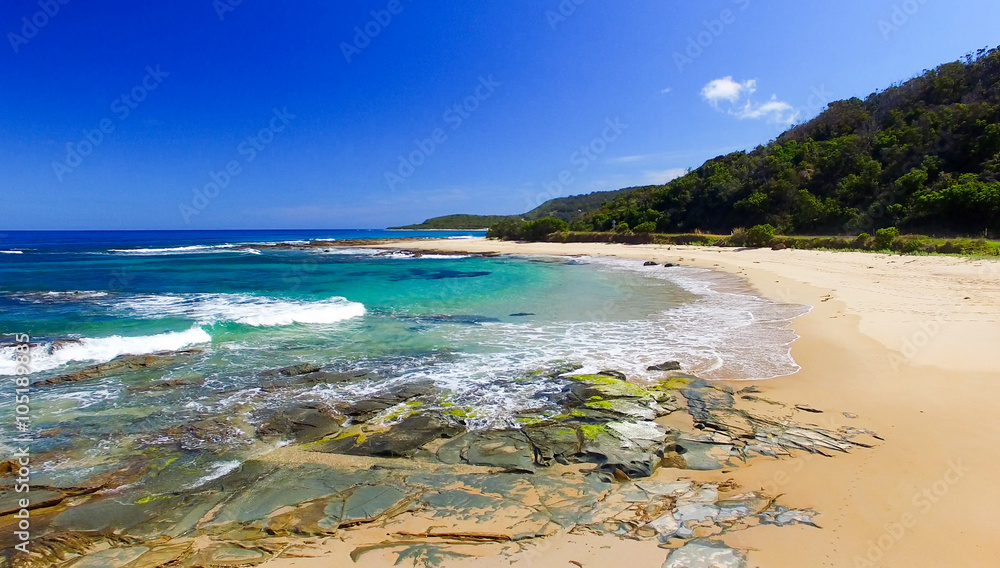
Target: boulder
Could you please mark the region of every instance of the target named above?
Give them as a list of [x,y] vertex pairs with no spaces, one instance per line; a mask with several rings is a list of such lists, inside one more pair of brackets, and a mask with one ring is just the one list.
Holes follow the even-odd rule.
[[187,350],[139,355],[122,355],[108,362],[91,366],[79,371],[35,382],[32,386],[44,386],[83,381],[96,379],[118,373],[143,370],[152,370],[179,363],[204,352],[200,350]]
[[468,432],[448,442],[438,450],[437,456],[440,461],[450,464],[465,463],[482,466],[497,467],[515,471],[534,472],[535,450],[533,444],[524,433],[518,430],[493,430]]
[[611,474],[617,479],[627,479],[649,477],[660,467],[662,452],[646,451],[636,444],[622,439],[616,435],[605,425],[581,426],[582,442],[582,451],[587,461],[598,464],[598,470]]
[[680,362],[676,361],[668,361],[660,364],[647,367],[647,371],[677,371],[682,369]]
[[534,459],[536,464],[543,466],[550,466],[553,461],[563,464],[568,464],[579,456],[582,450],[580,437],[577,428],[567,424],[538,424],[525,427],[522,431],[534,447]]
[[336,433],[340,432],[340,423],[336,420],[322,407],[318,405],[304,405],[300,407],[280,411],[267,419],[257,430],[258,437],[265,438],[277,438],[283,440],[293,439],[297,442],[304,443],[312,442]]
[[438,389],[434,383],[429,381],[404,384],[394,389],[364,400],[340,405],[337,409],[340,413],[358,422],[366,422],[378,414],[394,406],[422,397],[427,397],[437,393]]
[[321,367],[311,363],[302,363],[294,365],[276,369],[269,370],[262,372],[260,376],[263,378],[268,378],[281,376],[286,377],[297,376],[320,371]]
[[346,432],[336,439],[320,442],[311,446],[310,450],[328,453],[389,457],[411,457],[423,446],[434,440],[453,437],[462,433],[463,429],[439,416],[427,415],[411,415],[400,422],[380,431],[366,433],[360,429]]
[[535,454],[533,445],[524,433],[518,430],[476,432],[464,452],[463,460],[472,465],[499,467],[509,470],[534,472]]

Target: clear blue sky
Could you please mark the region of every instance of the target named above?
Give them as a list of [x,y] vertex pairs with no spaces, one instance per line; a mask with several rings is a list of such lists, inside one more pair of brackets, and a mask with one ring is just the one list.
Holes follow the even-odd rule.
[[0,9],[0,181],[0,229],[80,229],[378,228],[450,213],[521,213],[549,197],[661,182],[718,154],[766,143],[792,122],[815,116],[826,101],[865,95],[975,49],[1000,44],[1000,4],[993,0],[869,0],[809,2],[787,0],[637,1],[625,3],[596,0],[473,3],[456,1],[376,0],[355,2],[236,0],[129,1],[7,0]]

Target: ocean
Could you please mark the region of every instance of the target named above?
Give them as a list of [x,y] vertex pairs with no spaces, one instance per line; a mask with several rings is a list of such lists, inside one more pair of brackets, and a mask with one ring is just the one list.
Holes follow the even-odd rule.
[[[735,277],[690,267],[643,266],[641,261],[588,257],[575,258],[413,254],[398,251],[344,247],[298,249],[293,246],[315,239],[360,239],[420,236],[467,238],[482,232],[308,231],[114,232],[10,232],[0,239],[0,376],[16,374],[14,334],[29,334],[33,344],[30,368],[33,383],[71,373],[126,355],[195,350],[180,364],[32,388],[32,427],[38,432],[56,432],[38,442],[46,452],[62,451],[66,461],[48,466],[71,476],[91,460],[150,443],[150,439],[219,417],[239,417],[217,443],[251,451],[252,425],[260,410],[308,400],[328,404],[354,400],[409,383],[433,382],[441,391],[439,404],[464,408],[472,428],[516,427],[515,414],[528,408],[546,412],[546,386],[519,380],[536,370],[572,363],[582,365],[581,371],[618,370],[636,380],[656,380],[649,366],[676,359],[689,372],[710,379],[758,379],[790,374],[798,370],[788,351],[796,337],[787,324],[808,309],[761,299]],[[273,370],[305,363],[328,371],[366,373],[362,381],[295,385],[276,394],[261,386]],[[13,416],[13,388],[2,391],[0,415]]]

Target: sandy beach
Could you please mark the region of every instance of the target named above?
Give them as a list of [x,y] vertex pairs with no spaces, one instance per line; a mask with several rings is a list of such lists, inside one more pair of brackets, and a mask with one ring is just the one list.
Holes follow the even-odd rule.
[[[791,506],[817,509],[821,528],[761,526],[723,536],[728,545],[750,551],[750,566],[870,566],[915,567],[1000,565],[1000,551],[991,544],[1000,520],[1000,487],[994,481],[1000,458],[994,448],[1000,429],[994,411],[1000,404],[1000,368],[994,352],[1000,341],[1000,262],[941,256],[896,256],[849,252],[752,250],[646,245],[515,243],[473,239],[398,242],[390,245],[405,249],[479,253],[569,255],[609,255],[715,269],[741,275],[761,294],[777,301],[814,306],[812,311],[791,324],[800,337],[791,352],[803,369],[795,375],[754,383],[766,398],[823,412],[795,411],[795,419],[833,428],[845,425],[876,431],[885,441],[871,449],[829,458],[809,454],[783,460],[756,458],[743,467],[721,472],[682,472],[686,477],[722,481],[731,477],[744,489],[765,489]],[[571,559],[583,566],[613,565],[627,557],[632,566],[659,566],[664,552],[654,546],[612,538],[562,535],[534,554],[511,558],[517,566],[572,566]],[[282,559],[271,560],[266,566],[319,567],[325,559]],[[656,473],[659,479],[682,473],[665,468]]]

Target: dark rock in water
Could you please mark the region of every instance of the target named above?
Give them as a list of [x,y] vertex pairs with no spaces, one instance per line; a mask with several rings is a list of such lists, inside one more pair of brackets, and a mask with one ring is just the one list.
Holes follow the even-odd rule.
[[575,382],[568,387],[569,406],[575,408],[581,405],[593,410],[605,410],[610,412],[648,419],[667,413],[656,407],[656,399],[652,392],[638,385],[622,380],[616,376],[600,375],[578,375],[567,377]]
[[71,345],[82,345],[82,340],[78,339],[65,339],[58,339],[52,342],[49,348],[49,353],[51,354],[61,349]]
[[660,364],[647,367],[647,371],[674,371],[683,369],[679,361],[668,361]]
[[270,417],[257,431],[258,436],[262,438],[278,438],[285,440],[293,439],[300,443],[312,442],[336,433],[340,432],[340,423],[332,417],[321,407],[314,405],[306,405],[301,407],[282,411]]
[[33,386],[43,386],[97,379],[117,373],[144,370],[152,370],[179,363],[203,352],[199,350],[183,350],[171,352],[163,352],[141,355],[126,355],[120,356],[108,362],[88,367],[78,372],[61,375],[33,383]]
[[339,412],[359,422],[366,422],[382,411],[399,404],[421,397],[428,397],[438,392],[438,388],[433,382],[427,381],[418,382],[405,384],[391,391],[360,401],[343,405],[338,408]]
[[679,265],[672,263],[666,263],[662,266],[669,268],[671,267],[675,267],[679,266]]
[[400,316],[400,319],[409,319],[421,324],[436,323],[453,323],[469,325],[478,325],[484,323],[495,323],[501,321],[497,318],[478,315],[421,315],[417,316]]
[[644,262],[643,266],[657,266],[660,265],[656,262],[651,261],[647,261],[645,262]]
[[142,446],[174,446],[187,451],[195,451],[199,450],[220,453],[224,452],[236,446],[249,443],[245,433],[240,429],[218,418],[214,418],[182,425],[169,427],[155,432],[138,436],[135,440]]
[[268,392],[272,392],[280,388],[296,385],[337,384],[358,382],[376,377],[367,371],[344,372],[314,371],[289,377],[278,377],[274,380],[261,384],[261,389]]
[[529,372],[525,378],[528,380],[541,377],[556,378],[566,374],[581,369],[582,365],[575,363],[563,361],[557,361],[552,367],[539,369]]
[[536,315],[537,314],[531,313],[527,313],[521,312],[523,313],[513,313],[508,316],[511,317],[524,317]]
[[612,377],[622,381],[627,381],[627,376],[623,373],[618,371],[610,370],[602,370],[597,373],[598,375]]
[[463,429],[440,417],[428,415],[412,415],[383,431],[370,433],[366,435],[360,431],[355,435],[346,436],[326,442],[321,442],[311,447],[312,450],[328,453],[391,457],[411,457],[423,446],[431,441],[443,438],[450,438],[462,433]]
[[188,386],[203,386],[206,380],[199,378],[190,378],[188,379],[177,379],[165,380],[153,383],[149,385],[143,386],[130,387],[127,392],[135,394],[159,391]]
[[277,369],[268,370],[261,373],[261,378],[269,378],[281,376],[288,377],[313,373],[320,371],[321,367],[311,363],[302,363]]
[[433,270],[412,268],[404,272],[391,274],[386,277],[391,281],[403,281],[413,279],[436,280],[463,278],[475,278],[488,276],[493,273],[490,271],[468,271],[450,270],[446,269],[442,270]]

